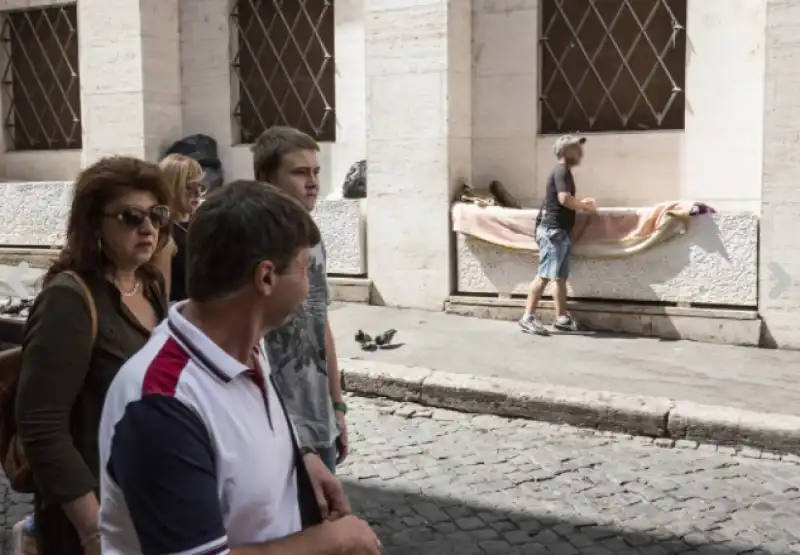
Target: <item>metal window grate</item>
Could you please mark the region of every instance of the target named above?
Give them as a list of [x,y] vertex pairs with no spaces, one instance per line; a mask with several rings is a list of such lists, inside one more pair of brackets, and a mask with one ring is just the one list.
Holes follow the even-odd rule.
[[295,127],[322,141],[335,141],[336,124],[334,115],[335,97],[334,38],[334,9],[332,0],[237,0],[231,18],[236,35],[236,51],[231,59],[238,86],[238,100],[234,108],[233,115],[239,126],[241,143],[251,143],[266,129],[273,125],[286,125]]
[[541,86],[540,93],[541,133],[559,133],[567,131],[620,131],[682,129],[684,125],[687,0],[542,0],[541,5]]
[[77,9],[75,4],[4,13],[0,35],[5,65],[2,80],[2,103],[5,110],[4,119],[7,148],[11,150],[37,150],[80,149],[82,144],[77,23]]

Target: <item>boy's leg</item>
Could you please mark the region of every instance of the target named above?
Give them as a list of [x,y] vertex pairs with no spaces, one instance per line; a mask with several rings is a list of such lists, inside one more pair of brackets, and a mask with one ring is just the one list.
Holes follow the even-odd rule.
[[531,282],[531,288],[526,301],[526,307],[525,312],[522,317],[518,322],[521,329],[525,332],[540,335],[548,335],[547,331],[540,319],[536,316],[535,312],[544,290],[549,280],[538,276]]
[[555,265],[554,250],[548,231],[540,228],[537,232],[537,241],[539,248],[539,263],[538,274],[531,283],[530,290],[526,302],[525,312],[519,323],[523,331],[546,336],[547,332],[542,323],[535,313],[541,298],[548,283],[556,277],[557,268]]
[[537,275],[531,283],[529,293],[526,300],[525,311],[524,315],[530,315],[535,313],[544,291],[549,281],[548,279]]
[[572,243],[570,235],[566,235],[559,246],[560,260],[559,268],[557,273],[555,302],[556,308],[556,318],[554,324],[555,328],[562,331],[575,331],[579,328],[567,309],[567,283],[570,272],[570,262]]
[[567,278],[557,278],[555,286],[555,293],[554,300],[556,316],[557,319],[565,317],[568,315],[567,308]]
[[568,315],[567,306],[567,281],[569,276],[571,247],[571,240],[568,235],[559,238],[558,247],[558,254],[559,261],[556,279],[556,290],[554,299],[556,315],[556,323],[560,319],[562,319]]

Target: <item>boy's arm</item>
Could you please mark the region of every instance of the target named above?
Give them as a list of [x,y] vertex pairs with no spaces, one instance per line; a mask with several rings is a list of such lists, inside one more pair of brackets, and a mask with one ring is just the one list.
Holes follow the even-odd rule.
[[[342,393],[341,374],[339,366],[335,343],[328,316],[326,314],[325,323],[325,353],[327,364],[328,379],[330,396],[334,409],[339,430],[339,451],[337,464],[343,462],[347,457],[349,449],[348,434],[345,415],[346,409]],[[330,305],[332,300],[326,276],[326,305]],[[327,252],[323,243],[322,246],[322,253],[325,266],[325,272],[327,277]]]
[[346,411],[341,384],[341,375],[336,350],[334,338],[332,333],[329,319],[326,317],[325,328],[325,343],[329,386],[331,398],[339,427],[339,453],[337,463],[341,463],[346,459],[349,449],[349,445],[346,421],[345,415]]
[[577,212],[593,212],[596,210],[593,206],[577,200],[571,193],[571,188],[567,179],[568,174],[566,168],[562,166],[553,175],[558,198],[560,203],[568,208]]
[[343,398],[341,384],[341,378],[334,338],[332,333],[329,319],[326,318],[325,327],[325,344],[330,392],[332,403],[343,403]]

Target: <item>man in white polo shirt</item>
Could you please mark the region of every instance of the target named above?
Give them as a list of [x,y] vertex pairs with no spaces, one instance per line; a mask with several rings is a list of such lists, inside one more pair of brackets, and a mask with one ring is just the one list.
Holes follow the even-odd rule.
[[99,436],[101,464],[101,528],[103,553],[111,555],[219,554],[256,555],[378,555],[381,543],[365,522],[351,515],[342,487],[315,454],[302,455],[282,401],[275,389],[260,342],[265,333],[283,323],[307,293],[308,249],[320,241],[319,231],[302,205],[278,190],[254,181],[238,181],[215,191],[198,210],[187,239],[188,301],[172,307],[167,321],[157,327],[147,345],[126,363],[114,379],[105,402]]

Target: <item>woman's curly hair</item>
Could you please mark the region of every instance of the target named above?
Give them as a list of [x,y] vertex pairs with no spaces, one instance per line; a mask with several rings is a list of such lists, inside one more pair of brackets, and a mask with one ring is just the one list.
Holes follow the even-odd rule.
[[[81,172],[74,183],[74,193],[67,225],[66,241],[57,260],[51,265],[44,279],[45,284],[58,273],[68,270],[74,271],[83,276],[101,275],[108,271],[112,263],[102,252],[100,245],[100,232],[103,218],[107,206],[124,195],[134,191],[152,192],[159,204],[170,206],[172,202],[169,188],[158,165],[135,158],[123,156],[112,156],[101,159]],[[169,239],[168,227],[159,232],[157,249],[162,248]],[[148,265],[140,268],[145,278],[156,279],[158,271]]]

